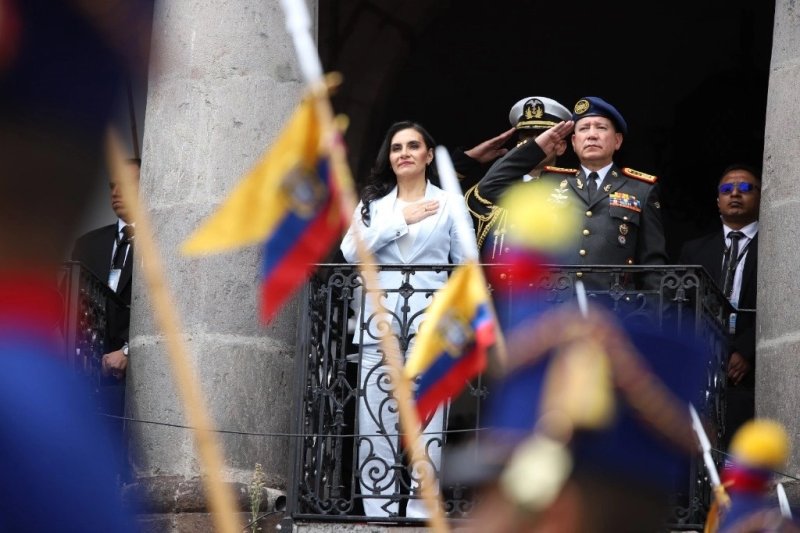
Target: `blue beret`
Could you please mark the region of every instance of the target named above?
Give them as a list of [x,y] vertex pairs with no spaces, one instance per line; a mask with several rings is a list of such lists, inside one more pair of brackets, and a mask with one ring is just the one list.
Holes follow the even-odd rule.
[[599,116],[607,118],[613,122],[620,133],[627,134],[627,124],[622,116],[616,108],[601,98],[590,96],[579,99],[573,108],[572,120],[576,122],[582,118],[593,116]]

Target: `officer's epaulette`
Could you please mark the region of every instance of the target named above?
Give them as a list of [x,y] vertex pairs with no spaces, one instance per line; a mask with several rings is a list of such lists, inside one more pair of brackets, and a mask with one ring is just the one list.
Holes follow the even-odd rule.
[[622,172],[627,176],[650,184],[654,184],[658,180],[658,176],[651,175],[626,167],[627,168],[622,168]]
[[548,172],[552,172],[556,173],[563,174],[575,175],[578,171],[577,169],[557,167],[551,166],[546,166],[542,169]]

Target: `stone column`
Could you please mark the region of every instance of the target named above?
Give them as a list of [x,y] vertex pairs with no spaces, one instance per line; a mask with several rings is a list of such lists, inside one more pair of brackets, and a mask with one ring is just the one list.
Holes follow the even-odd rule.
[[[800,403],[800,272],[800,224],[797,219],[800,208],[800,140],[800,100],[797,89],[800,84],[800,5],[793,0],[776,0],[775,19],[767,112],[764,159],[764,171],[759,236],[756,402],[757,415],[776,419],[786,424],[793,446],[788,472],[796,477],[800,471],[800,418],[797,407]],[[800,501],[800,486],[795,485],[789,493],[794,493],[793,501]]]
[[[258,247],[206,258],[185,258],[178,253],[179,244],[208,216],[274,140],[302,94],[303,86],[278,0],[158,0],[153,23],[153,47],[145,123],[141,196],[149,209],[169,283],[211,416],[219,429],[258,433],[289,431],[294,378],[296,306],[289,306],[268,328],[261,325],[258,318],[260,251]],[[139,489],[147,492],[156,512],[203,511],[204,502],[199,491],[200,466],[190,430],[144,423],[131,423],[131,454]],[[185,425],[184,410],[175,389],[163,339],[154,322],[145,286],[135,265],[132,309],[130,366],[127,379],[127,412],[136,419]],[[229,482],[249,483],[255,463],[262,463],[270,489],[285,489],[291,441],[285,437],[220,435],[228,470],[223,475]]]

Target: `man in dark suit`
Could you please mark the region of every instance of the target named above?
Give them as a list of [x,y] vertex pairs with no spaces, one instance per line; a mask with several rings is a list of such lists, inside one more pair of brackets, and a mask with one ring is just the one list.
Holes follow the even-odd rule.
[[746,421],[754,417],[755,351],[755,314],[757,291],[758,221],[759,215],[761,179],[759,173],[754,169],[745,165],[733,165],[725,169],[719,183],[717,202],[723,227],[707,235],[685,243],[679,259],[682,264],[698,264],[703,266],[738,310],[734,317],[735,330],[730,338],[728,372],[726,434],[731,435]]
[[[124,379],[128,361],[128,338],[130,314],[129,307],[131,300],[132,270],[134,251],[134,224],[121,198],[121,192],[116,178],[112,177],[110,182],[111,206],[118,218],[117,222],[88,232],[77,240],[72,255],[72,260],[79,261],[118,294],[126,307],[122,310],[109,305],[106,339],[107,352],[102,359],[102,370],[104,375],[110,376],[118,381]],[[131,158],[127,163],[138,182],[140,167],[140,160]]]
[[[551,201],[577,212],[576,216],[583,222],[574,229],[574,250],[563,257],[563,264],[588,265],[666,265],[665,244],[656,177],[628,168],[618,168],[612,159],[621,146],[627,131],[627,124],[614,106],[597,97],[585,97],[576,102],[571,119],[575,122],[572,138],[572,147],[579,160],[581,169],[570,169],[546,166],[540,174],[531,178],[552,185]],[[517,147],[495,163],[478,185],[482,198],[496,203],[505,191],[527,173],[542,163],[542,155],[535,143],[527,142]],[[579,274],[590,287],[609,288],[609,279],[585,276]],[[648,276],[644,283],[649,287],[658,287],[658,276]]]

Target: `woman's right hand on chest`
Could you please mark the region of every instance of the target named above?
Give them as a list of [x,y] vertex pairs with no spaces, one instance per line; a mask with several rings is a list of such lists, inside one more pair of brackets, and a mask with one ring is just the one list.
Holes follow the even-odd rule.
[[439,208],[439,200],[423,200],[408,205],[402,209],[406,224],[410,225],[417,223],[426,218],[437,213]]

